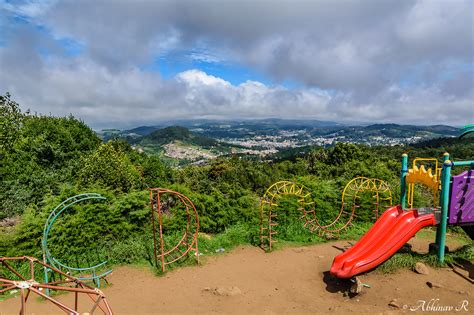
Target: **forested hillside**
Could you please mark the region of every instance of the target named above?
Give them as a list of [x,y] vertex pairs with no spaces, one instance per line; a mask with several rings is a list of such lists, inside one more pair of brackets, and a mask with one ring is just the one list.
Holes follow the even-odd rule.
[[[159,158],[135,151],[125,141],[110,141],[104,144],[87,125],[72,116],[66,117],[39,116],[21,112],[18,105],[8,95],[0,96],[1,110],[1,164],[0,255],[41,255],[40,241],[45,220],[53,208],[66,198],[82,192],[99,192],[108,198],[105,203],[90,203],[74,207],[57,226],[52,240],[57,246],[52,249],[68,258],[97,260],[97,256],[105,256],[114,263],[133,262],[150,259],[150,219],[147,188],[164,187],[176,190],[188,196],[195,204],[200,217],[202,233],[212,234],[237,230],[246,242],[255,243],[259,218],[259,198],[272,183],[279,180],[292,180],[300,182],[310,189],[318,211],[328,217],[335,217],[340,208],[340,195],[346,183],[356,176],[376,177],[389,182],[393,186],[394,199],[397,203],[401,154],[407,151],[411,157],[440,157],[447,150],[455,160],[474,159],[474,140],[439,139],[407,147],[368,147],[340,142],[327,149],[315,147],[308,148],[304,153],[292,152],[284,156],[248,159],[244,156],[232,156],[213,159],[207,165],[172,168],[162,163]],[[291,219],[286,227],[282,225],[280,236],[288,240],[307,241],[315,240],[303,232],[290,233]],[[169,233],[179,229],[180,217],[169,217]],[[420,190],[416,197],[417,202],[426,202],[424,194]],[[83,257],[90,249],[95,248],[94,257]],[[369,217],[360,217],[357,222],[363,224]],[[149,137],[161,137],[153,133]]]

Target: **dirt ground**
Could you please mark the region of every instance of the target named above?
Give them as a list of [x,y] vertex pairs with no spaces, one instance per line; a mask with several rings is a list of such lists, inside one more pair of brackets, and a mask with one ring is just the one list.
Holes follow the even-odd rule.
[[[341,252],[342,248],[350,246],[348,241],[338,241],[319,245],[294,248],[287,248],[266,254],[258,248],[248,246],[240,247],[229,253],[204,259],[202,265],[173,270],[162,277],[155,276],[150,270],[126,266],[116,268],[108,279],[112,285],[103,290],[115,314],[188,314],[192,313],[209,314],[280,314],[284,313],[299,314],[332,313],[344,314],[348,313],[369,314],[414,313],[409,309],[415,309],[419,312],[444,313],[474,313],[474,292],[472,283],[450,269],[429,269],[429,275],[423,275],[407,270],[387,275],[374,271],[360,276],[359,280],[371,287],[365,287],[360,295],[349,297],[347,293],[350,283],[335,279],[327,273],[334,256]],[[50,304],[35,298],[27,302],[27,314],[62,314]],[[0,315],[18,314],[19,298],[14,297],[0,303]],[[415,251],[425,251],[432,238],[421,237],[411,240]],[[470,279],[474,278],[473,267],[471,263],[461,273]],[[427,285],[428,280],[441,286],[431,288]],[[63,295],[60,299],[72,301],[72,295]],[[449,246],[454,248],[460,244],[451,242]],[[388,306],[395,299],[394,306]]]

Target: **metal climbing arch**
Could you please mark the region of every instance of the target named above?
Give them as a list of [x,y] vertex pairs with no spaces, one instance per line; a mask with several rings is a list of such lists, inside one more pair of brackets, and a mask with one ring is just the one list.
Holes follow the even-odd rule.
[[[97,287],[100,287],[100,280],[112,272],[111,268],[103,272],[98,271],[104,269],[108,261],[105,261],[91,267],[77,268],[68,266],[53,256],[49,248],[48,243],[49,234],[55,222],[62,213],[72,206],[78,203],[89,200],[106,200],[106,198],[99,194],[95,193],[85,193],[83,194],[76,195],[65,200],[53,209],[53,210],[49,215],[44,226],[42,242],[43,260],[44,264],[49,264],[55,268],[66,272],[72,275],[80,275],[76,277],[82,281],[93,280]],[[52,271],[50,268],[44,267],[44,271],[45,283],[48,283],[49,279],[49,275]]]
[[273,237],[278,233],[276,229],[278,225],[277,219],[278,215],[273,209],[278,206],[279,199],[283,196],[290,195],[298,198],[299,210],[302,214],[301,218],[304,222],[303,226],[307,228],[312,232],[317,232],[327,235],[332,235],[342,231],[347,228],[358,215],[357,210],[361,205],[361,194],[365,192],[372,193],[373,205],[374,221],[377,219],[381,211],[392,205],[392,195],[390,185],[383,180],[363,177],[358,177],[353,179],[346,185],[342,194],[341,207],[339,212],[333,220],[329,223],[325,223],[318,214],[317,208],[311,197],[311,193],[305,186],[289,181],[284,181],[276,182],[268,188],[261,200],[260,209],[260,244],[263,249],[271,250],[275,241]]
[[[194,205],[189,198],[178,192],[167,189],[159,188],[150,189],[150,204],[152,217],[154,248],[154,252],[156,264],[160,266],[163,273],[166,269],[166,266],[175,262],[189,255],[192,250],[196,257],[198,264],[199,262],[198,240],[199,226],[199,219],[197,211]],[[178,201],[185,210],[180,213],[186,215],[186,222],[183,233],[177,243],[171,243],[166,239],[165,232],[164,220],[170,213],[171,207],[179,208]]]
[[283,196],[288,195],[297,197],[299,206],[298,210],[300,210],[302,214],[302,218],[305,222],[303,226],[313,229],[315,222],[315,216],[314,203],[311,198],[311,192],[304,186],[291,181],[279,181],[270,186],[266,191],[261,200],[260,209],[260,243],[262,248],[271,251],[275,241],[272,237],[278,232],[274,229],[278,224],[277,219],[278,215],[273,209],[278,206],[279,199]]
[[347,183],[342,193],[341,208],[335,220],[329,224],[325,225],[319,224],[319,228],[326,233],[331,234],[340,232],[350,226],[353,220],[358,216],[357,211],[361,206],[361,194],[365,192],[372,193],[372,198],[374,207],[372,210],[374,214],[373,221],[377,220],[381,211],[392,205],[392,194],[390,186],[387,182],[379,179],[362,177],[356,177]]

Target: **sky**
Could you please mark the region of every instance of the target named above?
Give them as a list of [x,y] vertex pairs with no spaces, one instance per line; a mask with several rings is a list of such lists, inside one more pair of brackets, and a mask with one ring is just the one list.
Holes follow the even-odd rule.
[[349,123],[354,122],[416,124],[448,124],[458,126],[474,122],[474,0],[352,0],[271,0],[182,0],[159,1],[131,0],[80,0],[70,1],[0,0],[0,94],[10,93],[23,109],[42,114],[61,115],[73,114],[94,128],[125,128],[174,119],[256,119],[264,118],[313,119]]

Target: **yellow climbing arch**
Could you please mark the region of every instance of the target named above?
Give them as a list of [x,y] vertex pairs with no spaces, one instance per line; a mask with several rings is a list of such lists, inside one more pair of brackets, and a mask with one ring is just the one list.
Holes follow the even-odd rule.
[[275,228],[279,225],[277,219],[278,215],[274,210],[278,205],[279,200],[282,196],[289,195],[297,197],[299,205],[298,209],[301,213],[304,222],[304,226],[312,232],[318,231],[327,235],[332,235],[345,229],[349,226],[356,215],[356,209],[360,207],[361,192],[372,192],[374,200],[374,209],[375,219],[377,219],[380,210],[392,205],[392,195],[390,187],[388,183],[382,180],[363,177],[358,177],[351,180],[345,187],[342,196],[342,202],[340,211],[334,220],[327,224],[323,223],[317,216],[317,212],[315,204],[311,196],[311,192],[303,185],[290,181],[279,181],[270,186],[266,191],[261,200],[260,209],[260,242],[262,249],[271,250],[275,241],[273,237],[277,232]]
[[279,199],[283,196],[288,195],[297,197],[299,206],[298,210],[300,210],[302,214],[302,218],[306,221],[304,225],[309,227],[312,231],[312,225],[316,222],[315,218],[314,203],[311,198],[311,192],[303,185],[290,181],[279,181],[270,186],[266,191],[261,200],[260,209],[260,242],[263,249],[271,250],[274,242],[277,242],[272,238],[278,232],[274,229],[278,225],[277,218],[278,214],[273,209],[278,206]]

